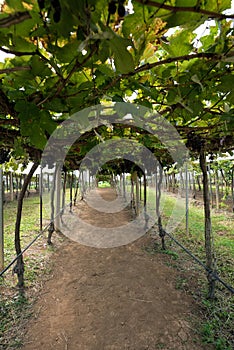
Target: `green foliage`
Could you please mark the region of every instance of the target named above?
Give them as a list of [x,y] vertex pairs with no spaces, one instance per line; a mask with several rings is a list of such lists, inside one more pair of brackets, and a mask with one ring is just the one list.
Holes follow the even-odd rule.
[[204,300],[203,301],[203,306],[205,314],[206,312],[207,321],[202,323],[201,333],[203,338],[203,342],[206,344],[213,344],[215,349],[216,350],[221,350],[223,349],[228,350],[232,350],[232,336],[228,337],[226,336],[231,328],[234,320],[234,314],[233,305],[231,299],[225,300],[221,298],[214,303]]
[[[233,31],[230,21],[220,17],[221,12],[230,7],[230,1],[188,1],[180,0],[168,2],[160,1],[162,7],[144,5],[138,1],[133,1],[133,12],[120,18],[117,9],[110,16],[108,4],[105,0],[91,1],[60,0],[60,6],[56,10],[49,0],[39,6],[37,1],[7,0],[0,14],[0,50],[15,55],[0,65],[1,83],[0,114],[4,120],[10,116],[14,121],[14,126],[4,124],[5,133],[1,133],[0,144],[8,143],[16,154],[23,156],[22,148],[33,159],[38,149],[42,150],[54,129],[71,114],[84,108],[105,101],[129,101],[151,108],[160,113],[177,127],[183,138],[187,137],[188,130],[193,129],[207,139],[207,148],[217,150],[224,134],[233,137],[233,124],[232,105],[234,100],[233,83],[233,64],[232,45]],[[203,23],[210,29],[201,35],[198,46],[194,29]],[[214,11],[214,20],[211,27],[206,11]],[[157,152],[153,141],[147,146]],[[177,28],[168,35],[167,28]],[[223,148],[229,148],[229,144],[222,143]],[[21,13],[11,22],[17,11]],[[147,69],[150,62],[152,69]],[[188,6],[191,11],[185,11]],[[173,5],[177,10],[173,11]]]

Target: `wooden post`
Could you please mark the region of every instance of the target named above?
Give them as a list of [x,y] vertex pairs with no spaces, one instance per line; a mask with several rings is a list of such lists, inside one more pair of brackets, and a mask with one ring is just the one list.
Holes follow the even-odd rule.
[[210,165],[208,168],[208,174],[209,182],[210,192],[211,208],[213,208],[213,194],[212,183],[212,179]]
[[76,204],[78,193],[79,188],[80,184],[80,172],[79,175],[76,181],[77,181],[76,184],[74,196],[74,202],[73,203],[75,207],[76,205]]
[[9,180],[8,182],[9,178],[8,176],[9,176],[7,172],[6,175],[6,190],[8,193],[9,189]]
[[56,231],[60,231],[60,218],[61,200],[61,167],[59,163],[56,170],[56,191],[55,193],[56,197],[55,204],[56,202],[55,219],[55,227]]
[[232,175],[231,187],[232,201],[232,210],[234,213],[234,166],[232,169],[231,177]]
[[158,210],[159,206],[158,199],[158,165],[156,164],[155,182],[155,208],[157,219],[158,217]]
[[208,281],[208,298],[213,299],[215,294],[215,280],[212,275],[213,272],[215,272],[215,263],[213,243],[212,232],[211,218],[210,209],[209,188],[207,168],[206,159],[206,153],[203,145],[200,151],[200,166],[202,171],[203,177],[203,195],[204,203],[205,225],[205,241],[206,261],[206,265],[210,272],[207,277]]
[[148,227],[148,222],[149,218],[147,214],[147,177],[145,171],[143,174],[143,178],[144,184],[143,182],[144,193],[143,191],[144,195],[144,199],[143,201],[144,207],[144,211],[145,225],[145,229],[149,228]]
[[47,177],[47,182],[48,192],[50,192],[50,176],[48,172]]
[[0,270],[3,270],[4,266],[4,226],[3,209],[3,171],[1,167],[0,168]]
[[39,184],[39,190],[40,206],[40,231],[42,231],[43,223],[42,224],[43,217],[42,219],[43,214],[42,216],[43,206],[43,199],[42,201],[43,195],[43,181],[42,166],[40,166]]
[[216,201],[216,209],[219,209],[220,208],[220,204],[219,191],[219,183],[218,170],[215,170],[215,185]]
[[134,181],[131,175],[131,203],[132,209],[136,210],[135,209],[135,202],[134,187]]
[[125,177],[125,173],[123,173],[123,197],[125,201],[126,199],[126,186]]
[[[72,171],[72,174],[70,176],[70,206],[69,204],[70,209],[70,213],[72,213],[73,196],[73,189],[74,175]],[[89,188],[90,186],[90,175],[89,177]]]
[[85,171],[81,170],[80,181],[80,186],[81,200],[84,200],[85,187],[84,186],[84,172]]
[[63,183],[62,198],[62,208],[60,213],[60,217],[62,221],[62,215],[63,215],[65,210],[66,194],[67,177],[67,171],[65,168],[63,176]]
[[190,233],[189,232],[189,192],[188,175],[188,168],[187,161],[186,159],[185,170],[185,182],[186,198],[186,234]]
[[140,199],[139,186],[139,182],[137,174],[136,176],[136,180],[135,178],[136,186],[136,214],[138,217],[139,213]]
[[10,173],[10,201],[13,201],[14,199],[14,192],[13,179],[13,175],[11,171]]
[[193,170],[192,174],[192,178],[193,188],[193,199],[196,199],[196,188],[195,177],[195,173]]

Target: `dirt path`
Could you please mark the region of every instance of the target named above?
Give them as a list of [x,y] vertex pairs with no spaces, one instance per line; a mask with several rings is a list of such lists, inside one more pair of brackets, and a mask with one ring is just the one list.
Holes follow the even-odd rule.
[[[66,239],[64,243],[54,255],[52,273],[50,279],[46,281],[37,302],[34,307],[34,315],[29,321],[25,329],[24,350],[121,350],[128,349],[132,350],[161,349],[195,350],[210,349],[206,346],[202,346],[201,342],[193,328],[193,314],[196,310],[192,298],[175,288],[176,271],[165,265],[158,254],[156,259],[147,254],[142,248],[148,239],[147,235],[128,245],[109,249],[101,249],[84,246]],[[129,210],[124,210],[117,215],[109,214],[103,215],[88,207],[84,202],[80,202],[79,207],[82,216],[100,226],[119,225],[130,218]],[[109,189],[104,189],[100,192],[106,200],[114,199],[114,193]]]

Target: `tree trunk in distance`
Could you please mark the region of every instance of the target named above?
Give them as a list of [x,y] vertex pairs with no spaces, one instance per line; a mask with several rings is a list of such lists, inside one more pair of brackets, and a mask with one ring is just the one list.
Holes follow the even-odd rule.
[[197,180],[198,188],[199,192],[201,192],[201,188],[200,179],[200,175],[197,175]]

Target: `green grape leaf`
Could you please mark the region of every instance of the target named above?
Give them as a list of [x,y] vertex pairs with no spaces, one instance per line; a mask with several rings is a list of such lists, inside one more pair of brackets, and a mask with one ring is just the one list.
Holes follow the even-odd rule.
[[133,58],[131,54],[126,47],[130,46],[131,42],[131,41],[123,39],[123,38],[116,36],[114,38],[109,40],[109,45],[114,55],[114,60],[115,66],[117,71],[123,74],[126,74],[135,70],[133,69],[135,68]]
[[39,76],[42,78],[44,78],[52,74],[52,72],[49,68],[47,64],[38,57],[37,56],[33,56],[31,60],[31,71],[34,76]]

